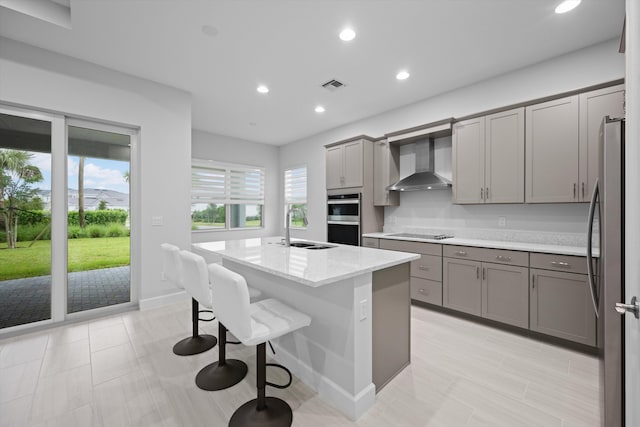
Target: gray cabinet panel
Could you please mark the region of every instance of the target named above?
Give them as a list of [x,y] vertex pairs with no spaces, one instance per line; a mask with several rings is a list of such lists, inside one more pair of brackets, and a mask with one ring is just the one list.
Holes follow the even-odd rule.
[[592,303],[586,275],[535,269],[531,269],[530,314],[530,328],[535,331],[592,346],[596,346],[596,319]]
[[344,178],[343,187],[363,187],[363,141],[361,140],[356,141],[344,144],[344,167],[343,176]]
[[342,187],[344,160],[343,154],[344,150],[342,146],[327,147],[326,154],[326,179],[327,189],[338,189]]
[[485,125],[484,117],[457,122],[453,127],[452,148],[452,164],[453,184],[452,191],[454,203],[463,204],[484,203],[484,185],[485,151],[484,143]]
[[386,187],[396,182],[399,178],[399,147],[396,145],[392,145],[385,141],[378,141],[374,143],[374,151],[373,156],[374,160],[373,173],[373,178],[374,206],[395,206],[399,205],[399,192],[395,191],[387,191]]
[[527,266],[529,265],[529,253],[527,252],[507,250],[460,246],[450,245],[444,245],[443,250],[443,256],[447,257],[473,260],[487,262],[512,265]]
[[531,253],[530,257],[531,267],[532,268],[561,271],[574,273],[587,274],[587,257],[551,254],[535,253]]
[[480,272],[481,262],[461,260],[449,258],[443,258],[443,306],[468,313],[480,316],[481,314],[482,290]]
[[436,281],[442,281],[442,256],[426,255],[422,255],[420,259],[411,261],[411,276]]
[[509,266],[497,264],[482,263],[482,317],[524,328],[528,328],[529,324],[529,270],[525,267]]
[[484,195],[486,203],[524,203],[524,153],[525,149],[524,108],[519,108],[486,116],[485,123],[486,130],[485,147],[485,174],[484,179],[485,191]]
[[578,200],[579,133],[578,96],[576,95],[526,107],[526,177],[525,194],[526,202],[533,203],[556,202],[573,202]]
[[432,304],[442,306],[442,282],[424,279],[415,277],[411,277],[411,298],[415,300]]
[[598,169],[599,157],[598,144],[600,127],[605,116],[624,117],[624,84],[580,94],[580,201],[589,202],[595,181],[598,175]]
[[362,246],[366,247],[375,248],[379,248],[379,239],[375,238],[367,237],[362,237],[361,242],[362,240]]

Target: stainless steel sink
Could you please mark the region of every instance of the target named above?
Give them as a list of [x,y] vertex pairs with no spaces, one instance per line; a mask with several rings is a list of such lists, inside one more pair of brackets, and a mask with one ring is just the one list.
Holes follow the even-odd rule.
[[[338,246],[335,245],[326,244],[315,242],[301,241],[290,242],[290,246],[293,247],[315,250],[328,249],[333,248]],[[283,241],[278,243],[278,245],[284,245]]]

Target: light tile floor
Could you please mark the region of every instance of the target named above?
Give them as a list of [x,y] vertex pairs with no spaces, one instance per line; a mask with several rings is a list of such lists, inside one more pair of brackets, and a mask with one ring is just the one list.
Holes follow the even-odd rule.
[[[255,396],[255,349],[229,345],[228,356],[245,360],[249,367],[248,377],[232,389],[218,392],[204,392],[195,386],[194,379],[198,369],[217,359],[217,348],[200,355],[185,357],[173,356],[172,345],[190,332],[190,303],[185,303],[142,312],[137,311],[7,339],[0,341],[0,426],[225,426],[235,409]],[[286,390],[268,389],[266,393],[284,398],[294,409],[294,426],[324,427],[358,426],[362,427],[467,426],[599,426],[598,385],[598,361],[594,357],[414,306],[412,310],[412,364],[378,393],[375,406],[357,422],[351,422],[319,398],[309,387],[297,380]],[[217,333],[217,322],[201,323],[201,329],[208,333]],[[269,370],[269,379],[276,381],[285,380],[277,370]]]

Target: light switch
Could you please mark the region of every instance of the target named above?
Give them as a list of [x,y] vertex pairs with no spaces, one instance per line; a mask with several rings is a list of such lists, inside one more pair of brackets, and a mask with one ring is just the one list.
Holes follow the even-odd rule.
[[368,315],[368,309],[367,300],[365,299],[360,301],[360,321],[363,321],[367,319]]
[[163,224],[163,217],[161,216],[152,216],[151,226],[162,226]]
[[498,220],[498,225],[501,227],[505,227],[506,225],[506,217],[499,217]]

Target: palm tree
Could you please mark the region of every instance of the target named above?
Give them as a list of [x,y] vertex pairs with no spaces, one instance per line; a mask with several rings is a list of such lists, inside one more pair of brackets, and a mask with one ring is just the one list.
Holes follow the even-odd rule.
[[35,195],[37,190],[30,187],[32,183],[38,182],[43,179],[41,171],[35,166],[28,164],[28,162],[32,156],[29,152],[5,149],[0,149],[0,212],[4,221],[7,239],[8,248],[15,248],[17,240],[17,226],[18,218],[15,214],[19,204],[31,200]]

